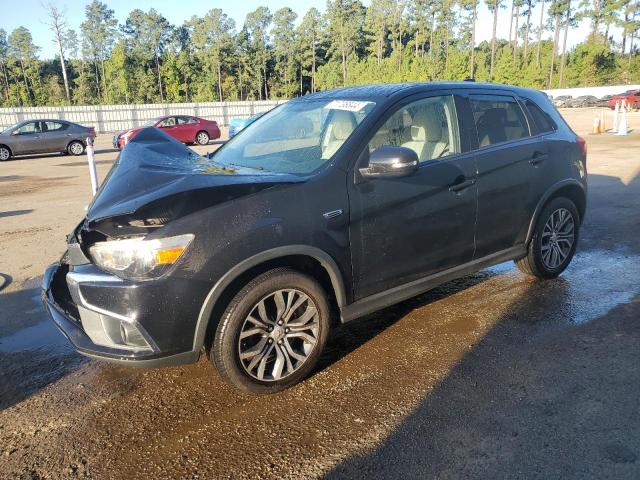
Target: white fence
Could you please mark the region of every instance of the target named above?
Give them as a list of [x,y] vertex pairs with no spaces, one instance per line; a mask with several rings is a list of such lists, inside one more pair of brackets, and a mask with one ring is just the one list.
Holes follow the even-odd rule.
[[283,101],[252,101],[189,103],[161,104],[122,105],[72,106],[48,107],[30,107],[0,108],[0,131],[18,122],[29,119],[62,119],[88,126],[93,126],[101,133],[121,130],[137,127],[156,117],[170,115],[190,115],[217,121],[221,125],[228,125],[231,117],[247,117],[259,112],[271,109]]
[[586,95],[591,95],[600,98],[606,95],[614,95],[622,93],[628,90],[640,89],[640,85],[618,85],[614,86],[588,87],[565,88],[559,89],[542,90],[548,94],[555,98],[562,95],[569,95],[575,98],[576,97]]

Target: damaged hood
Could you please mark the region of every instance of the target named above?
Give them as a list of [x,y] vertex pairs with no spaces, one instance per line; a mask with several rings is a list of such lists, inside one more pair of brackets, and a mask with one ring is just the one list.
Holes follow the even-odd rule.
[[86,220],[91,223],[110,217],[135,214],[153,205],[178,206],[177,210],[194,210],[207,207],[277,185],[303,182],[306,178],[240,167],[219,165],[214,162],[215,156],[201,156],[160,130],[150,127],[141,130],[123,150],[89,207]]

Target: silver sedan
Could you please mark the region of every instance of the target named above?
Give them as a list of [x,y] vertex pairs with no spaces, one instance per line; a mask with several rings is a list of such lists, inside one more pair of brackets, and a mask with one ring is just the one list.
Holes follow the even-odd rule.
[[81,155],[85,150],[87,136],[95,138],[96,134],[94,127],[86,127],[70,122],[62,120],[45,120],[28,120],[20,122],[0,132],[0,161],[7,160],[14,156],[19,155],[58,152],[68,153],[72,155]]

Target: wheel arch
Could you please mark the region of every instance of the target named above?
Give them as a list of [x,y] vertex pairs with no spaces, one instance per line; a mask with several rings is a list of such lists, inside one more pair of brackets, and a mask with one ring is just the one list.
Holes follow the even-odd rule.
[[529,243],[533,235],[538,218],[544,207],[553,199],[559,197],[564,197],[569,199],[575,204],[580,216],[580,221],[583,222],[586,209],[586,205],[587,199],[584,185],[574,179],[564,180],[555,184],[547,190],[538,203],[536,207],[528,228],[525,245]]
[[287,266],[311,275],[326,289],[330,299],[330,304],[339,312],[346,304],[346,293],[343,277],[337,264],[331,256],[319,248],[303,245],[292,245],[279,247],[262,252],[244,260],[232,268],[219,279],[211,289],[206,297],[199,314],[194,335],[193,351],[198,351],[211,340],[217,321],[232,298],[250,279],[272,268]]

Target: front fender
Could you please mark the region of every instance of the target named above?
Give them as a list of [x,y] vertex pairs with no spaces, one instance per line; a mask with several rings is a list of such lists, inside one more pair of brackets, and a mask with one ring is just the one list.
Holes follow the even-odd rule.
[[268,261],[287,256],[296,255],[307,256],[317,260],[328,273],[335,295],[337,303],[340,309],[346,305],[346,293],[342,274],[335,260],[328,254],[319,248],[306,245],[288,245],[270,249],[252,256],[242,261],[229,270],[216,282],[207,295],[199,313],[194,338],[193,350],[198,351],[203,347],[206,334],[213,310],[225,290],[233,281],[252,268]]

